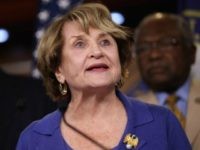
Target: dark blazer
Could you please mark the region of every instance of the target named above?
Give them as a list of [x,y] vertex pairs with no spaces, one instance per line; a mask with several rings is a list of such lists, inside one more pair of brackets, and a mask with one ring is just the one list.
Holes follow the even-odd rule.
[[20,133],[29,123],[44,116],[46,114],[54,110],[56,106],[45,93],[45,89],[44,88],[41,80],[30,77],[25,77],[19,76],[9,75],[0,70],[0,126],[0,150],[14,150]]

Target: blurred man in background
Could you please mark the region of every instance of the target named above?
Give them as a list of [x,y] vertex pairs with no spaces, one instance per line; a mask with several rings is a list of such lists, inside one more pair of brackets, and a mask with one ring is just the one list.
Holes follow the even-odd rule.
[[136,98],[144,100],[148,103],[151,103],[161,105],[167,107],[173,111],[181,123],[187,134],[193,147],[199,150],[200,144],[200,140],[198,141],[200,134],[200,120],[198,115],[200,112],[200,81],[194,79],[191,73],[191,67],[195,61],[196,48],[193,41],[193,35],[187,22],[182,18],[173,14],[158,13],[154,13],[144,18],[136,29],[135,36],[135,43],[136,59],[141,76],[142,80],[138,86],[134,88],[129,88],[128,95],[138,97]]

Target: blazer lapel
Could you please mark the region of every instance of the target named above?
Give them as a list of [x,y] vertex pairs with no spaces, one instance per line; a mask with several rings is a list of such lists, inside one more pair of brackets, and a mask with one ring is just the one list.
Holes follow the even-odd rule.
[[195,81],[193,80],[191,84],[191,87],[188,102],[188,110],[186,118],[187,118],[186,123],[186,133],[188,136],[191,143],[193,143],[197,135],[200,134],[200,121],[199,117],[200,111],[200,81]]

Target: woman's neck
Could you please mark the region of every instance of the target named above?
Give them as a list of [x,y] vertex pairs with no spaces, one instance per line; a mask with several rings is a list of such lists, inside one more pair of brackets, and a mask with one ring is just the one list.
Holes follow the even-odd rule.
[[[110,94],[94,96],[85,97],[80,99],[73,99],[69,104],[68,108],[64,114],[63,119],[61,123],[61,127],[62,133],[66,140],[67,141],[75,137],[80,139],[85,147],[86,144],[90,147],[95,145],[93,143],[91,146],[91,140],[82,136],[77,132],[74,128],[91,138],[107,147],[113,147],[118,144],[123,133],[127,122],[127,117],[126,112],[122,103],[118,98],[115,93]],[[71,147],[78,145],[71,143]],[[78,149],[83,146],[79,144]],[[114,135],[114,137],[109,135]],[[87,142],[90,141],[90,144]]]
[[76,97],[73,97],[71,101],[68,106],[67,111],[68,117],[76,118],[78,119],[86,117],[95,117],[95,118],[101,115],[104,115],[104,113],[108,113],[108,111],[111,111],[111,108],[116,108],[111,106],[115,105],[119,105],[119,101],[114,91],[106,95],[99,94],[81,95],[76,95]]

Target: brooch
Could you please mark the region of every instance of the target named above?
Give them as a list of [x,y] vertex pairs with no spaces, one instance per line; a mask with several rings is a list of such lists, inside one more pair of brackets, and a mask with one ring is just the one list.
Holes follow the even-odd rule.
[[126,144],[126,148],[129,149],[135,149],[137,146],[139,142],[139,140],[137,136],[133,134],[130,134],[130,133],[126,135],[123,142]]

